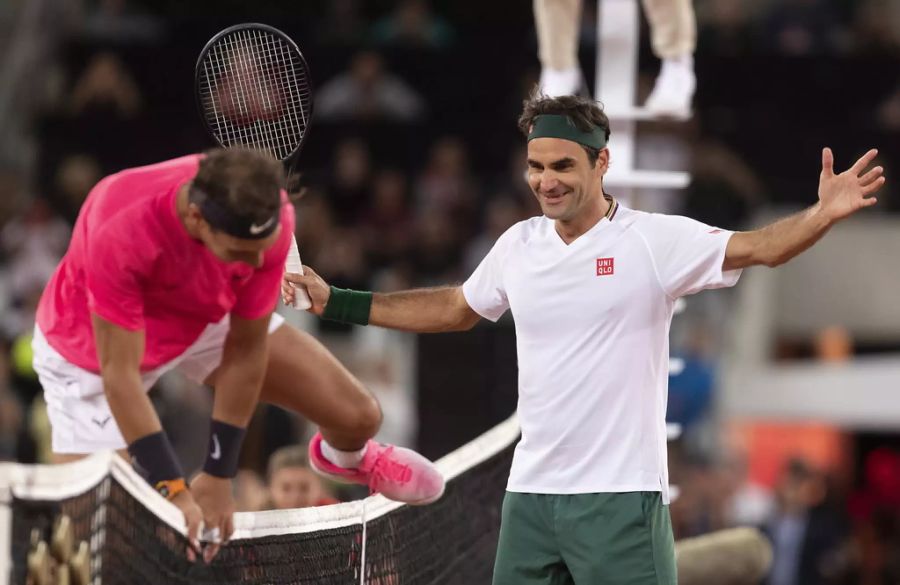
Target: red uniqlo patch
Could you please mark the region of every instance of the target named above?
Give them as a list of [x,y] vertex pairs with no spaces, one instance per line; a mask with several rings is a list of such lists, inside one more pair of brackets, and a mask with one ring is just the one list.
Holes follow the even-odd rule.
[[611,275],[614,274],[614,258],[598,258],[596,261],[596,275],[599,276]]

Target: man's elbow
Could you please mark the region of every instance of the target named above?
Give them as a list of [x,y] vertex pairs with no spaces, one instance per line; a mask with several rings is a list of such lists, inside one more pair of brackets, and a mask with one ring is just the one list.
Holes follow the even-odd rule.
[[445,330],[449,332],[461,332],[471,330],[480,320],[480,316],[469,308],[462,312]]
[[786,254],[773,254],[766,257],[762,262],[762,264],[770,268],[775,268],[780,266],[786,263],[790,260],[791,256]]
[[103,384],[103,390],[107,398],[120,397],[128,397],[134,392],[135,384],[142,389],[140,374],[137,372],[132,372],[128,370],[115,368],[108,368],[103,370],[101,376]]

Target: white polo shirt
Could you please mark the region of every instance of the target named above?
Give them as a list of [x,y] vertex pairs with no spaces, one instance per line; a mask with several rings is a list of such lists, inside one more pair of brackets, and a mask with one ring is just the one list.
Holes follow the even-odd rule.
[[500,238],[462,288],[472,310],[493,322],[511,308],[516,328],[519,375],[518,414],[523,435],[515,453],[507,490],[515,492],[551,494],[646,491],[662,491],[664,502],[669,502],[665,419],[668,386],[669,330],[675,299],[705,289],[733,286],[742,272],[721,270],[730,233],[684,217],[645,213],[620,206],[611,220],[605,218],[567,246],[556,232],[553,221],[541,215],[511,226]]

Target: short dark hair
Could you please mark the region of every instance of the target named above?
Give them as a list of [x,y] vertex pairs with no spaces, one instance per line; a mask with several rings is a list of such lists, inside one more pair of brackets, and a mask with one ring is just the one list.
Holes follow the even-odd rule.
[[[596,126],[602,128],[607,143],[610,135],[609,121],[600,103],[585,97],[572,95],[553,97],[542,94],[537,87],[524,102],[523,109],[518,121],[518,126],[521,132],[527,137],[536,118],[541,115],[550,114],[568,116],[579,130],[590,133]],[[599,150],[589,146],[581,145],[587,154],[590,165],[595,165],[599,155]]]
[[267,221],[272,218],[280,207],[281,190],[285,188],[285,175],[282,163],[262,151],[243,147],[233,147],[226,149],[217,149],[207,152],[200,162],[199,168],[191,187],[191,200],[196,201],[202,197],[209,198],[232,215],[250,220],[255,223]]
[[289,468],[310,468],[307,449],[301,445],[290,445],[280,448],[273,453],[270,457],[267,468],[267,479],[271,480],[274,475],[279,471]]

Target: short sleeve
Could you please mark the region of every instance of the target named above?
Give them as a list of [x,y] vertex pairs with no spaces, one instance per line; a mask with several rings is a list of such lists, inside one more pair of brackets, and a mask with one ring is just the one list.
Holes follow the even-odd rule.
[[668,295],[673,298],[693,294],[702,290],[734,286],[739,278],[742,270],[722,271],[728,242],[733,232],[716,228],[686,217],[653,214],[647,228],[641,231],[650,248],[661,284]]
[[289,202],[284,202],[281,211],[281,230],[279,238],[273,246],[266,252],[263,266],[255,270],[253,274],[236,294],[236,301],[231,313],[248,320],[261,318],[273,312],[278,302],[286,260],[291,243],[295,225],[294,208]]
[[503,281],[503,268],[513,237],[512,232],[517,229],[515,225],[501,236],[462,287],[464,296],[471,309],[486,319],[496,322],[509,307],[506,291]]
[[143,290],[147,275],[151,274],[153,258],[147,254],[147,250],[133,244],[134,239],[118,237],[115,230],[100,230],[88,242],[87,258],[89,259],[85,264],[85,277],[89,310],[107,321],[131,331],[144,330],[144,299]]

